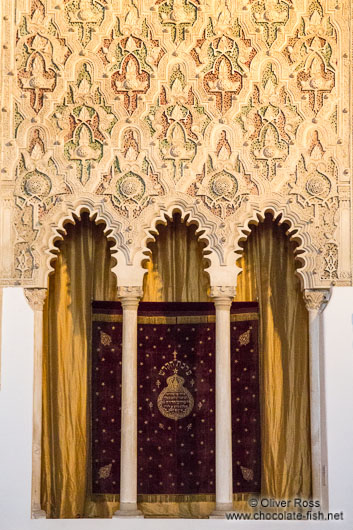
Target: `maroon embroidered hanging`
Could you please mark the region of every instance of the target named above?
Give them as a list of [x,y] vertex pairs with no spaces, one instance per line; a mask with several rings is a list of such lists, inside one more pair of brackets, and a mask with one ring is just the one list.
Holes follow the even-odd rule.
[[[140,303],[138,315],[138,494],[194,495],[215,493],[215,312],[213,303]],[[122,311],[119,302],[93,302],[92,387],[92,493],[119,493],[120,458],[121,364]],[[260,492],[260,430],[258,390],[257,303],[233,303],[231,313],[233,460],[233,492]]]

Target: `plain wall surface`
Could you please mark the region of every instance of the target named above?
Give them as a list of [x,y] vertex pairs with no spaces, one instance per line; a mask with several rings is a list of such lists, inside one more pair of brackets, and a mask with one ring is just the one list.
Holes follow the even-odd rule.
[[326,414],[328,437],[328,471],[330,510],[344,513],[344,521],[332,522],[230,521],[220,520],[159,520],[153,519],[137,520],[115,519],[100,520],[30,520],[32,418],[33,346],[33,313],[28,304],[21,288],[5,288],[3,299],[3,329],[2,336],[0,408],[0,530],[7,530],[57,530],[99,530],[103,529],[142,530],[186,529],[223,529],[235,526],[250,529],[298,529],[314,528],[351,530],[353,526],[353,322],[353,287],[338,287],[333,289],[332,298],[323,315],[324,357],[326,396]]
[[327,427],[328,463],[329,506],[331,511],[339,511],[343,510],[345,518],[350,521],[350,528],[353,528],[353,287],[337,287],[333,289],[331,299],[323,314],[323,332],[324,342],[326,411]]

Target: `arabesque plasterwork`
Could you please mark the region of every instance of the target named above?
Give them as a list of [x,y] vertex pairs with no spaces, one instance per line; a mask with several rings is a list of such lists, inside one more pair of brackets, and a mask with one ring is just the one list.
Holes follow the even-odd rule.
[[326,289],[333,285],[352,285],[351,191],[350,38],[351,4],[348,0],[106,0],[17,0],[2,4],[1,145],[1,195],[0,236],[3,253],[0,262],[0,284],[45,288],[56,239],[63,237],[65,222],[74,220],[87,210],[94,221],[103,223],[117,262],[114,268],[120,285],[141,286],[148,242],[155,236],[158,223],[166,223],[176,209],[187,223],[195,223],[205,243],[212,286],[232,286],[239,271],[236,260],[253,223],[258,223],[268,211],[289,225],[289,236],[298,241],[299,272],[305,289]]

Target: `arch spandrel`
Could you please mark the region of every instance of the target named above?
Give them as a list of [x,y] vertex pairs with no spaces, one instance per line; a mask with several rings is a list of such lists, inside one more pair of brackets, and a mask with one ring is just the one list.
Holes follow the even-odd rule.
[[1,196],[0,241],[6,256],[2,258],[0,276],[2,285],[42,286],[49,271],[53,241],[66,222],[83,207],[103,220],[115,242],[114,251],[126,277],[139,270],[145,257],[147,242],[156,225],[176,209],[197,224],[207,244],[210,276],[234,279],[238,272],[235,266],[239,243],[250,222],[270,210],[288,222],[300,243],[302,267],[299,271],[305,288],[325,288],[332,284],[352,285],[351,260],[350,57],[349,36],[350,2],[330,0],[283,0],[278,10],[272,2],[250,2],[242,9],[229,0],[211,1],[204,5],[195,1],[177,2],[91,0],[57,5],[50,0],[20,0],[15,6],[2,5],[2,53]]

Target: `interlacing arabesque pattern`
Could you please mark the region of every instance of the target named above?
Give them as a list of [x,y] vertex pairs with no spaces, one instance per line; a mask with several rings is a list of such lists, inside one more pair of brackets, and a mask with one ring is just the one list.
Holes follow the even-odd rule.
[[4,109],[2,174],[12,199],[12,232],[14,255],[3,281],[32,284],[46,265],[43,256],[58,221],[89,203],[91,214],[98,203],[103,218],[114,237],[111,220],[117,220],[128,263],[144,246],[147,232],[166,204],[176,204],[183,213],[197,209],[212,253],[215,240],[220,263],[231,264],[239,238],[248,222],[269,209],[283,217],[297,232],[303,254],[303,279],[311,287],[350,282],[350,259],[338,259],[343,252],[350,252],[350,234],[342,224],[341,211],[349,204],[349,153],[342,133],[347,123],[347,106],[338,81],[343,78],[346,58],[343,53],[344,14],[350,3],[327,0],[90,0],[22,0],[17,2],[15,31],[4,33],[14,40],[3,44],[4,49],[13,48],[13,69],[3,76],[2,87],[13,92]]

